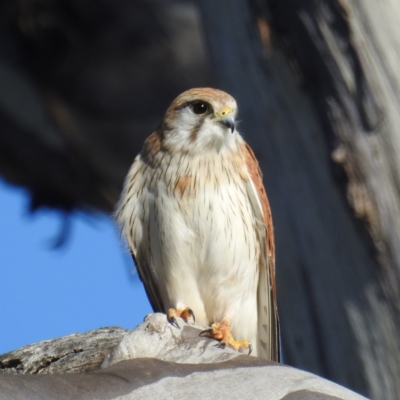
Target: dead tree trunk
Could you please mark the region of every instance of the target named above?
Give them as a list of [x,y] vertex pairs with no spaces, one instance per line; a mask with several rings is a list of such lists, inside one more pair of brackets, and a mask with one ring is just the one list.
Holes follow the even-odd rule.
[[284,362],[322,375],[373,398],[397,399],[400,395],[400,314],[400,132],[400,34],[400,3],[386,1],[318,0],[233,0],[228,3],[209,0],[197,0],[200,6],[216,84],[237,98],[239,105],[240,130],[253,147],[261,164],[273,214],[277,246],[278,297],[282,329]]
[[33,344],[0,356],[0,400],[18,399],[23,400],[117,399],[123,400],[136,399],[187,399],[190,392],[197,399],[208,399],[218,394],[218,398],[243,398],[276,400],[280,399],[322,399],[365,400],[365,398],[321,378],[308,373],[240,353],[230,348],[216,348],[214,340],[198,335],[207,327],[178,319],[179,328],[170,324],[164,314],[149,314],[134,331],[126,332],[119,328],[106,328]]

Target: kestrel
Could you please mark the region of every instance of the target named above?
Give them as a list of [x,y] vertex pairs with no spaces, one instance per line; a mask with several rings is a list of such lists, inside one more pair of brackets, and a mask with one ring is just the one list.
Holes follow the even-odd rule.
[[159,128],[148,137],[141,152],[135,159],[128,173],[116,214],[117,220],[126,239],[154,311],[167,313],[169,321],[176,324],[176,316],[188,319],[195,316],[197,322],[211,327],[206,334],[236,349],[243,348],[253,350],[253,355],[279,362],[279,327],[276,301],[274,236],[270,209],[258,163],[253,153],[236,129],[237,105],[235,99],[225,92],[210,88],[196,88],[182,93],[170,105]]

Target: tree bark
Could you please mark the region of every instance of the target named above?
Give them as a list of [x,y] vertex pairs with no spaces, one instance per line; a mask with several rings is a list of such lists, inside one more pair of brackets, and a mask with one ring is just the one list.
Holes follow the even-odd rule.
[[240,130],[254,149],[261,165],[274,219],[277,254],[278,299],[282,328],[284,362],[317,373],[373,398],[397,399],[400,393],[399,280],[400,257],[399,136],[400,83],[396,68],[399,64],[398,27],[400,23],[400,3],[344,0],[320,1],[307,0],[269,1],[233,0],[228,3],[198,0],[201,9],[216,85],[232,94],[239,103]]
[[108,328],[102,328],[81,334],[73,334],[56,339],[48,340],[26,346],[6,354],[0,355],[0,374],[57,374],[90,372],[99,369],[104,359],[113,348],[117,345],[128,330],[117,327],[112,327]]

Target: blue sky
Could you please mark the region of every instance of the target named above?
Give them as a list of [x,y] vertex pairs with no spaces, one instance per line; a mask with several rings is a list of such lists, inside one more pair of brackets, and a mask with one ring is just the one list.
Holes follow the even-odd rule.
[[59,213],[52,211],[40,211],[32,215],[27,212],[29,201],[26,191],[9,185],[0,180],[0,283],[1,287],[0,328],[0,354],[31,343],[106,326],[120,326],[131,329],[141,322],[146,314],[152,311],[137,273],[133,274],[133,264],[129,255],[120,240],[118,232],[111,219],[105,216],[89,217],[77,214],[72,217],[70,233],[66,243],[60,249],[53,249],[52,245],[60,231],[62,224],[62,219]]

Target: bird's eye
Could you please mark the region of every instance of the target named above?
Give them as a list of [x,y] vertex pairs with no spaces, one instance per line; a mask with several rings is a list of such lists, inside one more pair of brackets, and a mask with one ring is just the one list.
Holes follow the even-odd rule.
[[206,113],[209,109],[209,105],[207,103],[203,102],[197,102],[192,105],[192,109],[194,113],[198,115],[202,115]]

